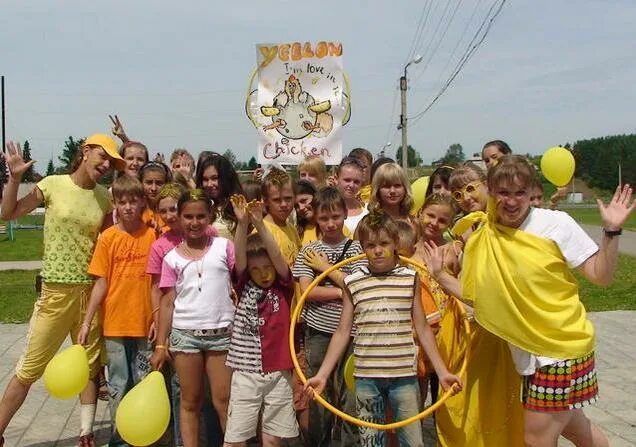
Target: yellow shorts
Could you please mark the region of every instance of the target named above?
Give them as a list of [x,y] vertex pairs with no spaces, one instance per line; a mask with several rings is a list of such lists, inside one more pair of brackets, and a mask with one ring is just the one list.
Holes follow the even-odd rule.
[[[25,384],[33,383],[41,377],[47,364],[55,355],[69,333],[74,344],[84,318],[90,295],[92,284],[77,284],[43,283],[40,297],[35,304],[26,339],[26,348],[17,365],[15,373],[18,379]],[[102,344],[100,319],[98,315],[92,321],[86,349],[88,357],[91,379],[96,376],[100,367],[100,356]]]

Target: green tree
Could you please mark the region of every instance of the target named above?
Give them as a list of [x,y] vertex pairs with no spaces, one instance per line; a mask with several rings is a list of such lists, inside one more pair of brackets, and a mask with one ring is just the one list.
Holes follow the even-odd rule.
[[253,170],[257,169],[258,165],[256,158],[253,155],[249,160],[247,165],[247,169],[249,170]]
[[[23,157],[24,161],[27,162],[32,160],[30,143],[26,139],[22,147]],[[33,165],[23,174],[22,180],[23,183],[33,183],[35,180],[34,175],[35,173]]]
[[609,190],[615,189],[618,181],[619,164],[621,168],[621,183],[635,184],[636,180],[636,134],[630,135],[616,135],[577,141],[572,146],[573,154],[576,161],[575,175],[583,179],[589,186]]
[[[407,158],[407,167],[415,167],[419,166],[423,163],[422,159],[417,151],[410,145],[408,145]],[[402,146],[399,146],[396,152],[396,162],[402,167]]]
[[222,155],[237,169],[237,165],[238,161],[236,156],[231,149],[227,149]]
[[47,165],[45,176],[47,176],[55,174],[55,169],[52,158],[51,160],[50,158],[49,161]]
[[462,163],[465,159],[465,154],[464,154],[462,145],[458,143],[450,145],[445,154],[440,161],[444,164],[450,164],[450,165]]
[[85,139],[83,138],[76,140],[70,135],[66,141],[65,141],[61,156],[58,156],[58,160],[60,161],[61,165],[58,169],[58,171],[63,172],[67,172],[69,171],[78,152]]

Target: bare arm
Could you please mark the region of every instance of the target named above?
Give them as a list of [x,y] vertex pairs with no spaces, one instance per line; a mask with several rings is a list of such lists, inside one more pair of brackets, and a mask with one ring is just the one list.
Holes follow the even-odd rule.
[[[341,287],[337,287],[315,286],[310,292],[306,300],[313,301],[320,301],[341,300],[343,297],[343,293]],[[313,280],[313,278],[307,277],[300,277],[299,281],[301,292],[304,292],[309,286]]]
[[99,277],[94,283],[87,308],[78,336],[78,344],[85,345],[88,340],[88,334],[89,334],[92,321],[97,310],[102,303],[107,294],[108,288],[108,280],[104,277]]
[[[604,233],[600,246],[599,251],[585,261],[580,267],[581,273],[591,282],[598,285],[605,286],[611,284],[615,272],[618,255],[619,236],[609,237]],[[597,201],[603,224],[603,228],[608,231],[615,231],[621,229],[624,223],[636,207],[636,201],[632,201],[632,189],[629,185],[625,185],[622,189],[618,186],[612,199],[607,206],[599,198]]]
[[342,356],[349,344],[353,322],[353,305],[349,293],[345,291],[345,297],[343,300],[343,307],[338,328],[332,336],[329,346],[321,366],[317,374],[308,380],[305,386],[306,392],[311,388],[316,394],[321,394],[326,384],[327,379],[336,366],[337,363]]
[[159,314],[159,321],[158,325],[155,349],[150,360],[152,365],[155,370],[161,369],[166,360],[171,359],[168,350],[168,338],[171,328],[174,309],[174,301],[176,297],[176,289],[173,287],[166,290],[166,292],[161,298]]
[[251,202],[248,206],[250,220],[259,234],[277,273],[281,279],[287,281],[291,279],[291,271],[278,246],[273,236],[267,227],[263,222],[263,215],[262,202]]
[[28,194],[19,200],[17,199],[18,189],[24,173],[34,164],[34,161],[25,162],[23,158],[21,149],[19,144],[8,141],[6,154],[2,154],[6,162],[9,172],[9,178],[3,194],[2,209],[1,207],[0,218],[5,221],[14,220],[29,213],[42,203],[44,199],[42,192],[37,186]]

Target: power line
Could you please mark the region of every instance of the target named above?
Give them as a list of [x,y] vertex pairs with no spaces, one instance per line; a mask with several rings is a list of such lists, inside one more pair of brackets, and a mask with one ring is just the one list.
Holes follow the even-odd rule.
[[[488,34],[495,20],[501,11],[506,1],[507,0],[496,0],[492,5],[485,18],[475,35],[469,44],[464,54],[456,66],[453,72],[444,85],[427,106],[421,111],[409,118],[411,125],[415,124],[433,106],[450,86],[454,80],[461,71],[465,65],[475,53]],[[497,6],[495,12],[491,15],[493,9]],[[480,34],[484,28],[485,25],[485,29],[481,35]],[[496,4],[500,1],[498,6]]]
[[426,61],[423,66],[420,73],[412,83],[415,83],[423,76],[435,55],[440,47],[442,42],[452,23],[463,0],[459,0],[456,5],[455,9],[453,10],[452,14],[439,38],[435,47]]

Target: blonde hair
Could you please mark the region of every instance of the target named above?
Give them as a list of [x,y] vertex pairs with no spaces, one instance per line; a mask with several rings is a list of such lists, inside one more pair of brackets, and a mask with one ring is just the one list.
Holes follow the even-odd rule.
[[135,197],[144,198],[144,191],[142,183],[136,178],[129,176],[121,176],[116,179],[113,183],[112,188],[112,194],[114,199],[119,199],[127,195]]
[[318,187],[326,185],[327,171],[326,166],[324,160],[317,156],[306,156],[303,160],[298,166],[297,168],[299,175],[301,170],[306,171],[312,176],[317,178],[318,182]]
[[474,181],[479,181],[486,182],[486,174],[483,169],[471,162],[466,162],[453,170],[450,176],[448,184],[451,191],[454,191],[462,188],[466,185]]
[[383,208],[380,201],[380,188],[389,183],[400,183],[404,186],[405,192],[404,196],[400,204],[400,213],[405,216],[409,215],[413,202],[413,198],[410,186],[405,172],[400,166],[395,163],[386,163],[379,167],[375,172],[372,181],[372,191],[369,202],[369,209],[371,210]]
[[261,193],[263,198],[266,199],[269,197],[269,187],[275,187],[280,189],[289,183],[293,184],[292,185],[292,190],[294,187],[294,183],[290,181],[292,180],[288,173],[284,170],[274,167],[273,166],[267,174],[262,180],[261,187]]

